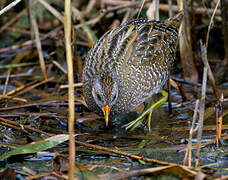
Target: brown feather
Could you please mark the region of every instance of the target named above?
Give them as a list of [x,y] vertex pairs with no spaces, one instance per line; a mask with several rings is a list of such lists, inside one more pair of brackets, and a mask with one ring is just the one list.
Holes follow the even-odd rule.
[[175,53],[178,36],[178,31],[181,21],[183,15],[180,12],[178,15],[165,21],[134,20],[104,34],[100,39],[88,53],[83,71],[84,93],[85,99],[90,109],[100,114],[101,109],[95,101],[91,93],[94,80],[99,79],[103,92],[104,98],[110,101],[110,97],[113,92],[114,83],[116,82],[118,86],[118,97],[116,102],[111,108],[111,114],[118,114],[130,111],[150,97],[161,90],[166,82],[168,77],[170,67],[175,58]]

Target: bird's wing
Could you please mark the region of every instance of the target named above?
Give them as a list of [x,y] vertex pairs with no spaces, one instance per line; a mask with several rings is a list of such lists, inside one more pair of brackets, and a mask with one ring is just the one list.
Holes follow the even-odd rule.
[[146,66],[150,67],[155,66],[154,64],[161,62],[169,63],[173,59],[174,55],[177,36],[178,28],[178,22],[174,23],[171,19],[164,22],[155,21],[151,21],[139,19],[140,20],[134,20],[122,25],[119,27],[104,34],[102,37],[89,52],[87,58],[85,67],[87,68],[85,78],[85,80],[91,78],[95,73],[110,72],[128,72],[130,67],[131,66],[138,67],[142,66]]

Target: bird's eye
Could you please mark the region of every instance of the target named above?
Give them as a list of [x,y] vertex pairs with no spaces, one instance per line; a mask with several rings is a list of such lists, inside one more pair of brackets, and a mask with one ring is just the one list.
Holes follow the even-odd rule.
[[100,102],[102,100],[100,95],[98,94],[97,93],[97,98]]

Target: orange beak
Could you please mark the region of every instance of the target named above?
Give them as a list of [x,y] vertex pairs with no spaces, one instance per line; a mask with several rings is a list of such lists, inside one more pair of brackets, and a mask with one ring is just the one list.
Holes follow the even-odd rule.
[[109,116],[110,110],[110,106],[106,105],[107,106],[103,106],[102,109],[102,110],[104,114],[106,126],[108,126]]

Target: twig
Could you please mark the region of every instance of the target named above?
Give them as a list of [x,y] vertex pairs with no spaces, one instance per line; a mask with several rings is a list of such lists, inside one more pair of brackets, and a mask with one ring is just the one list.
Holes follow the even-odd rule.
[[202,56],[202,60],[204,64],[205,68],[206,66],[208,70],[208,73],[209,79],[212,85],[213,91],[216,97],[217,102],[219,100],[219,96],[218,89],[217,89],[214,77],[209,64],[208,61],[207,57],[206,46],[202,44],[202,41],[200,40],[201,51],[202,55],[200,56]]
[[5,95],[0,95],[0,99],[6,99],[18,101],[25,102],[26,104],[27,100],[23,98],[13,97]]
[[68,78],[69,85],[68,92],[69,112],[69,120],[68,118],[69,125],[68,129],[69,133],[69,171],[68,176],[69,180],[73,180],[74,179],[75,167],[75,146],[74,127],[74,114],[75,110],[74,103],[74,82],[73,63],[72,53],[71,44],[71,0],[65,0],[65,8],[64,13],[65,11],[64,22],[65,44],[66,48],[66,58],[67,62]]
[[[47,176],[48,177],[49,175],[49,178],[52,173],[53,172],[45,172],[43,173],[38,174],[34,175],[31,175],[26,178],[26,179],[31,180],[36,179],[40,179],[44,177]],[[44,179],[45,179],[46,178],[44,178]]]
[[[52,100],[54,101],[49,101],[40,103],[36,103],[21,105],[12,106],[10,107],[0,108],[0,111],[15,110],[13,109],[27,108],[37,106],[61,106],[65,105],[64,106],[68,105],[68,103],[62,102],[59,103],[58,100]],[[76,102],[74,103],[78,105],[81,104],[83,103],[80,103]]]
[[24,85],[24,84],[17,88],[13,90],[8,92],[6,95],[9,96],[14,94],[20,91],[26,87],[27,87],[35,83],[37,81],[33,81],[31,82],[30,82]]
[[3,122],[0,118],[0,124],[7,127],[17,130],[21,131],[27,134],[31,134],[29,132],[22,128],[8,123],[7,122]]
[[204,67],[203,79],[202,88],[200,103],[199,111],[200,109],[199,116],[199,123],[198,127],[199,125],[197,136],[196,153],[195,162],[195,166],[197,167],[199,163],[200,149],[201,142],[200,142],[201,140],[203,128],[204,117],[205,105],[206,86],[207,82],[207,67]]
[[22,170],[28,173],[29,174],[33,175],[37,174],[35,171],[25,166],[21,168],[23,169]]
[[30,117],[34,116],[36,117],[51,118],[65,118],[65,116],[58,116],[57,113],[35,113],[29,112],[31,113],[26,112],[25,113],[21,113],[7,114],[0,114],[0,117],[6,118],[9,117],[9,118],[16,117]]
[[163,161],[156,160],[148,158],[135,155],[130,154],[122,151],[117,150],[112,148],[112,149],[96,145],[88,144],[90,143],[81,142],[76,140],[75,143],[79,145],[91,148],[96,149],[103,151],[117,154],[122,155],[126,157],[129,157],[134,159],[141,160],[148,162],[154,163],[162,165],[176,165],[173,163],[171,163]]
[[[109,173],[102,175],[98,176],[102,179],[109,180],[116,180],[131,179],[132,176],[134,178],[132,179],[137,179],[138,176],[146,176],[147,174],[152,177],[154,175],[162,173],[164,170],[164,174],[166,172],[172,172],[172,174],[176,174],[173,172],[178,172],[178,176],[182,179],[194,179],[194,176],[196,180],[197,172],[191,170],[185,167],[178,165],[169,165],[167,166],[155,167],[143,169],[133,170],[127,170],[117,173],[109,174]],[[205,178],[206,176],[206,175],[202,173],[204,176]],[[157,179],[161,179],[163,178],[159,178]]]
[[214,17],[220,3],[220,0],[218,0],[215,8],[211,17],[210,22],[208,28],[208,30],[206,38],[206,49],[208,46],[209,36],[210,30],[211,30]]
[[[24,77],[31,76],[31,73],[22,73],[18,74],[15,74],[9,75],[10,78],[19,78]],[[4,75],[0,75],[0,79],[4,79],[8,77],[8,76]]]
[[199,101],[197,98],[196,103],[196,105],[195,106],[193,118],[191,128],[189,132],[189,138],[186,151],[184,161],[184,165],[186,165],[187,158],[188,156],[188,166],[190,169],[191,165],[192,149],[192,141],[193,133],[197,131],[198,127],[199,126],[195,127],[195,123],[197,118],[198,111]]
[[13,7],[17,5],[21,0],[16,0],[14,1],[0,11],[0,15],[1,15],[9,10]]
[[172,80],[171,78],[169,83],[173,86],[173,87],[179,91],[182,98],[182,101],[185,102],[187,100],[192,101],[192,98],[188,96],[185,92],[183,88],[183,84],[188,84],[194,86],[200,86],[201,88],[201,84],[198,84],[198,85],[195,83],[193,83],[189,81],[187,81],[180,79],[172,77]]
[[221,136],[222,132],[223,116],[223,100],[224,102],[223,92],[220,97],[219,101],[217,101],[216,108],[216,143],[217,147],[219,147],[219,143],[220,144],[222,139]]
[[213,179],[216,180],[227,180],[228,179],[228,175],[221,175],[223,176]]

